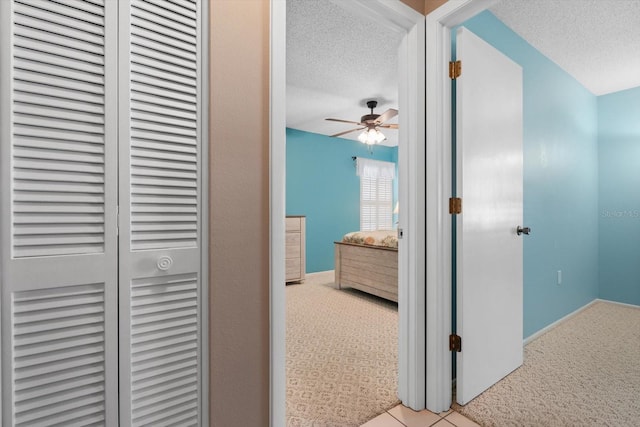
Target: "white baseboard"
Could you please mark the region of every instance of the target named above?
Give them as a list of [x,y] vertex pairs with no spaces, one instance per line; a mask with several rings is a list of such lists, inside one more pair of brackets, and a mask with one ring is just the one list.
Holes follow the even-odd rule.
[[595,303],[601,301],[605,300],[595,299],[594,300],[581,307],[561,318],[538,331],[523,340],[523,345],[526,345],[540,336],[566,321]]
[[640,305],[629,304],[627,303],[623,303],[615,301],[603,299],[597,299],[593,302],[597,301],[598,302],[602,302],[614,304],[624,306],[626,307],[640,309]]

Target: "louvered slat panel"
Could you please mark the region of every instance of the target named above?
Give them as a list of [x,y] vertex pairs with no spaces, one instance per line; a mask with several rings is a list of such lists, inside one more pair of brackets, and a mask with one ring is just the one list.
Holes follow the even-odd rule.
[[[20,103],[14,107],[14,113],[25,115],[32,115],[57,119],[59,120],[70,121],[85,123],[90,123],[100,125],[104,125],[104,118],[102,114],[92,114],[85,112],[77,112],[77,111],[61,109],[60,106],[40,106],[33,104]],[[102,133],[100,127],[98,133]]]
[[14,136],[14,145],[22,147],[30,147],[38,149],[46,149],[81,153],[104,154],[104,146],[96,144],[84,144],[73,141],[67,141],[34,137]]
[[98,15],[102,15],[102,7],[103,5],[99,3],[97,4],[90,2],[85,1],[87,0],[78,1],[80,0],[54,0],[57,2],[68,6],[77,9],[93,14]]
[[[197,18],[195,12],[164,1],[147,2],[134,0],[131,5],[131,117],[131,240],[132,250],[197,247],[198,217],[190,216],[179,218],[171,214],[179,205],[193,205],[197,212],[198,201],[197,114],[197,85],[196,36]],[[174,51],[182,52],[175,56]],[[167,212],[166,216],[157,214]]]
[[[175,5],[181,8],[187,9],[187,10],[196,12],[196,5],[194,1],[169,0],[167,2],[167,3]],[[154,0],[155,3],[158,3],[159,0]]]
[[[12,210],[14,219],[13,244],[14,257],[19,258],[104,252],[104,132],[104,53],[104,9],[99,2],[64,1],[18,0],[14,4],[13,123],[13,196]],[[55,211],[60,215],[47,215]]]
[[76,111],[80,111],[85,114],[94,114],[102,117],[104,114],[104,107],[100,104],[92,104],[85,102],[79,102],[75,100],[63,99],[57,97],[36,95],[25,92],[16,91],[14,94],[14,100],[19,105],[26,104],[30,104],[49,107],[53,107],[71,112]]
[[30,426],[62,424],[73,425],[78,419],[104,421],[104,356],[105,322],[104,311],[104,284],[90,284],[46,289],[42,290],[14,292],[12,296],[13,322],[14,413],[16,426]]
[[85,215],[81,214],[73,214],[55,215],[54,213],[44,214],[37,214],[31,213],[29,214],[21,215],[19,219],[14,220],[14,224],[18,226],[21,224],[33,224],[34,222],[38,223],[51,222],[58,224],[68,224],[66,223],[75,224],[79,223],[88,224],[101,224],[105,221],[103,215],[89,214]]
[[[132,15],[131,20],[132,28],[141,28],[150,33],[160,34],[161,38],[172,39],[192,46],[190,50],[196,52],[195,45],[196,43],[195,36],[191,36],[181,32],[168,28],[166,28],[148,19],[146,13],[141,13],[138,15]],[[132,1],[132,11],[137,10]]]
[[136,214],[136,215],[141,213],[145,215],[151,213],[170,213],[168,214],[184,213],[197,214],[197,206],[189,206],[171,205],[167,206],[145,205],[132,205],[132,212]]
[[195,22],[188,14],[184,17],[177,8],[171,8],[172,4],[168,2],[158,2],[154,4],[154,2],[145,1],[137,3],[137,7],[141,10],[147,11],[154,21],[164,25],[170,26],[172,28],[184,31],[184,27],[186,26],[188,32],[195,30]]
[[[132,50],[143,59],[147,59],[146,64],[150,66],[158,65],[158,62],[174,67],[182,74],[187,76],[194,77],[197,71],[194,67],[196,57],[184,58],[165,52],[165,48],[157,49],[150,44],[142,43],[136,43],[137,39],[132,39]],[[189,80],[184,83],[190,84]]]
[[185,111],[174,108],[170,109],[166,109],[161,106],[146,103],[142,102],[137,103],[138,110],[134,110],[135,112],[140,113],[149,113],[156,114],[162,116],[168,117],[181,118],[191,120],[196,120],[196,116],[195,112]]
[[[51,86],[44,86],[27,82],[22,82],[15,79],[14,86],[15,102],[21,102],[18,98],[21,94],[25,94],[38,97],[39,101],[31,103],[35,104],[55,100],[60,100],[59,108],[65,108],[65,103],[74,103],[74,110],[89,111],[97,106],[102,109],[103,107],[103,96],[89,93],[73,92]],[[96,141],[98,144],[100,141]]]
[[195,146],[193,138],[185,137],[177,135],[162,133],[156,131],[150,130],[137,129],[133,128],[135,129],[131,129],[131,136],[133,140],[146,142],[148,141],[155,142],[159,142],[172,144],[179,145],[184,145],[188,147],[193,147]]
[[132,425],[161,425],[171,419],[197,419],[198,413],[199,377],[199,367],[198,356],[199,352],[198,309],[198,280],[196,274],[177,275],[133,280],[131,288],[131,351]]
[[132,77],[132,90],[141,92],[158,94],[171,100],[172,99],[180,100],[188,103],[195,94],[196,91],[194,87],[186,83],[190,79],[178,75],[138,64],[133,64],[131,68],[137,73]]
[[[30,6],[48,12],[54,12],[48,14],[50,17],[54,15],[57,22],[57,14],[76,21],[85,21],[96,25],[102,28],[104,24],[104,13],[102,7],[96,7],[88,11],[82,11],[76,8],[60,4],[60,1],[38,0],[15,0],[16,7],[18,5]],[[73,0],[69,2],[72,6],[77,0]]]
[[152,38],[148,38],[149,33],[140,31],[138,35],[131,39],[132,44],[140,46],[144,46],[158,52],[161,52],[174,58],[179,58],[196,61],[196,56],[194,53],[184,50],[179,49],[166,43],[160,43]]
[[[102,36],[103,32],[103,25],[92,23],[63,14],[51,14],[46,10],[41,8],[42,4],[46,6],[46,2],[41,1],[40,2],[29,1],[25,1],[15,2],[14,9],[15,22],[25,26],[30,26],[31,21],[22,19],[23,15],[32,18],[37,19],[39,23],[43,23],[45,25],[49,23],[74,30],[79,30],[85,33],[89,36],[94,35]],[[102,0],[98,3],[102,4]]]
[[134,89],[131,94],[132,100],[137,102],[137,107],[141,109],[145,104],[158,106],[167,108],[171,111],[184,111],[196,113],[196,106],[189,102],[188,96],[185,101],[178,100],[160,96],[158,91],[154,91],[151,87],[146,87],[142,85],[135,85]]
[[138,26],[135,33],[132,36],[132,40],[137,44],[141,44],[143,43],[149,47],[153,47],[157,45],[167,46],[159,51],[165,51],[168,49],[176,50],[183,53],[177,56],[189,58],[189,54],[194,60],[195,58],[196,52],[193,45],[177,39],[169,37],[161,33],[156,32],[150,29],[143,28]]
[[59,64],[44,64],[33,61],[28,57],[25,59],[17,55],[14,61],[14,67],[21,70],[44,74],[46,75],[71,79],[75,79],[79,81],[96,85],[103,85],[102,76],[98,74],[92,74],[88,71],[95,71],[90,69],[86,70],[76,70],[68,66],[67,61],[60,60],[56,61]]
[[169,125],[175,127],[181,127],[187,129],[195,129],[195,120],[194,116],[182,118],[182,113],[178,112],[177,114],[170,112],[162,112],[158,110],[154,111],[148,111],[134,110],[131,115],[134,120],[144,121],[150,123]]
[[15,171],[14,176],[16,180],[34,180],[38,181],[47,178],[53,182],[67,182],[72,183],[76,182],[83,183],[97,183],[99,184],[104,182],[104,177],[96,174],[93,175],[89,174],[75,174],[66,172],[46,170],[21,169]]

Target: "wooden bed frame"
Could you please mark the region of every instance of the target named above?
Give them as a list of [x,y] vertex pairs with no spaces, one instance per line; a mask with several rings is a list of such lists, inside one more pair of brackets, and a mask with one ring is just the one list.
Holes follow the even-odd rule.
[[339,290],[343,287],[350,287],[387,299],[398,302],[398,248],[392,248],[341,242],[335,242],[335,282]]

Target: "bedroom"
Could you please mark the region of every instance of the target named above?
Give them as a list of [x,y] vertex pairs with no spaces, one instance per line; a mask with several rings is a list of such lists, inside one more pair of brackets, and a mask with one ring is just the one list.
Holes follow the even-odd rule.
[[[363,128],[355,124],[324,120],[328,118],[358,122],[364,114],[380,114],[398,108],[397,51],[401,37],[330,2],[320,2],[287,2],[287,118],[286,141],[286,212],[288,224],[295,223],[295,230],[287,236],[287,244],[298,237],[299,217],[304,217],[303,247],[306,275],[300,285],[291,271],[291,259],[287,259],[287,354],[287,417],[290,422],[303,420],[346,421],[337,412],[342,411],[354,420],[364,422],[397,402],[397,342],[398,336],[397,283],[397,250],[381,249],[396,264],[387,274],[390,283],[395,281],[395,296],[386,289],[376,293],[394,301],[386,300],[353,290],[351,285],[337,293],[328,293],[325,287],[334,290],[335,244],[347,233],[363,229],[385,229],[395,236],[398,218],[398,129],[380,128],[387,140],[370,147],[357,140]],[[361,186],[365,183],[376,184],[373,199],[361,198]],[[384,179],[367,175],[362,171],[367,161],[379,172],[384,171]],[[327,44],[321,35],[337,31],[346,36]],[[344,366],[356,372],[350,381],[334,378],[345,375]],[[362,206],[368,204],[377,213],[361,218]],[[345,64],[345,57],[362,65],[357,70]],[[350,327],[331,326],[337,317]],[[341,391],[351,387],[358,389],[360,396]],[[391,117],[384,125],[396,126],[399,118]],[[371,111],[366,103],[372,100],[378,101]],[[326,380],[312,378],[318,370]],[[330,388],[339,390],[331,395],[322,394]],[[378,52],[373,59],[369,53],[374,48]],[[361,275],[370,273],[357,267]],[[384,368],[372,369],[376,363]],[[332,16],[328,20],[317,16]],[[359,131],[343,133],[355,128]],[[361,325],[356,332],[353,325]],[[313,297],[302,293],[313,292]]]

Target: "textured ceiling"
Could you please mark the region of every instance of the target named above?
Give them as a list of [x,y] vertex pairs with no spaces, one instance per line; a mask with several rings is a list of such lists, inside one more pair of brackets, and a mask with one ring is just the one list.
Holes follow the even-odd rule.
[[[359,121],[361,116],[370,112],[365,105],[367,100],[374,99],[379,101],[374,113],[380,114],[390,108],[398,108],[397,93],[397,51],[402,36],[383,28],[374,22],[354,14],[339,6],[339,0],[287,0],[287,127],[329,135],[357,127],[353,125],[325,121],[327,117]],[[397,130],[384,130],[387,140],[384,145],[397,145]],[[343,135],[343,138],[357,139],[359,132]]]
[[[328,117],[359,121],[361,115],[368,113],[365,101],[376,98],[380,103],[375,113],[381,113],[390,108],[398,108],[397,93],[397,51],[401,36],[343,8],[339,4],[347,0],[287,0],[287,127],[328,135],[350,129],[350,125],[324,121]],[[590,91],[598,95],[640,86],[640,0],[502,0],[490,9],[503,22],[575,78]],[[388,138],[387,145],[397,145],[397,131],[384,131]],[[343,137],[357,139],[358,131]]]
[[537,49],[571,75],[595,95],[600,95],[640,86],[640,0],[503,0],[490,9],[498,18]]

